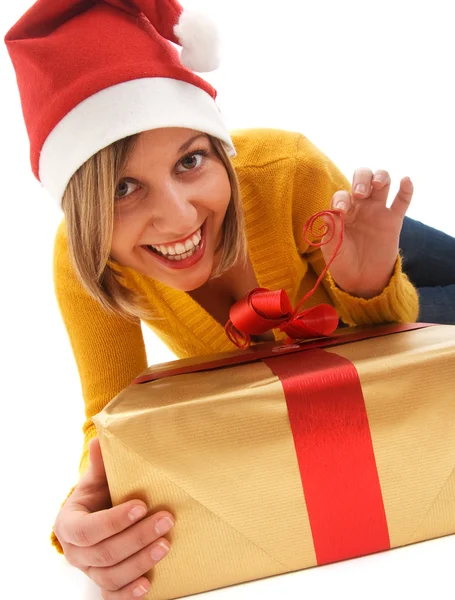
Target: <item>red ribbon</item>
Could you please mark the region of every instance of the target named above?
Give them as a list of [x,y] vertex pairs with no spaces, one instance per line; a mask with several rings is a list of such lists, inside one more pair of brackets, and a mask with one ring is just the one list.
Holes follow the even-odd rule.
[[263,361],[280,380],[283,387],[309,521],[318,565],[326,564],[385,550],[391,547],[386,514],[364,397],[357,369],[352,362],[334,352],[326,352],[320,348],[269,358]]
[[[323,304],[304,310],[300,310],[307,299],[312,296],[338,253],[343,240],[344,226],[343,219],[340,211],[325,210],[315,214],[305,224],[303,235],[304,239],[310,246],[319,247],[330,242],[335,234],[334,215],[339,215],[341,227],[338,242],[333,255],[318,278],[314,286],[301,300],[293,311],[289,297],[285,290],[270,291],[264,288],[257,288],[253,290],[244,298],[234,304],[230,310],[230,318],[226,325],[225,330],[229,339],[239,348],[247,348],[251,342],[251,335],[259,335],[273,329],[277,328],[288,335],[288,341],[299,339],[308,339],[327,336],[334,332],[338,325],[339,318],[335,308],[327,304]],[[332,234],[327,240],[318,242],[307,239],[308,232],[315,238],[321,239],[328,233],[329,227],[326,223],[317,233],[314,228],[315,222],[321,216],[330,217]]]

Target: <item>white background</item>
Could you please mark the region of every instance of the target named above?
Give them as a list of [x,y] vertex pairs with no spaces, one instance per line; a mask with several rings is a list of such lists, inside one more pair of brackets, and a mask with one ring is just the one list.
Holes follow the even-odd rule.
[[[454,189],[455,137],[453,66],[455,47],[451,0],[416,1],[404,0],[359,1],[249,0],[186,0],[185,7],[203,9],[216,19],[224,41],[223,63],[218,72],[207,77],[219,90],[219,104],[230,128],[265,126],[301,131],[328,155],[349,178],[358,166],[389,169],[394,193],[398,179],[408,174],[415,184],[415,196],[408,215],[455,235]],[[1,266],[1,396],[2,416],[1,455],[2,544],[8,565],[2,564],[3,580],[0,597],[36,597],[94,600],[100,597],[95,588],[51,549],[47,538],[61,501],[77,478],[77,467],[82,440],[83,405],[75,365],[53,294],[51,263],[54,232],[62,216],[32,176],[28,159],[28,141],[22,117],[14,73],[4,47],[0,52],[2,82],[1,105],[1,213],[0,222]],[[212,593],[217,598],[257,598],[279,595],[285,598],[402,598],[412,597],[453,598],[450,573],[455,555],[453,536],[378,555]],[[0,5],[0,19],[3,35],[31,4],[30,0],[17,0]],[[161,342],[146,331],[149,364],[173,358]]]

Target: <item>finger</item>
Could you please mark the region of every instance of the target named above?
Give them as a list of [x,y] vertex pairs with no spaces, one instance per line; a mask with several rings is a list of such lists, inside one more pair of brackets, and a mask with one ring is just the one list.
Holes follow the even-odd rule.
[[376,170],[373,176],[372,182],[372,186],[373,190],[377,190],[381,189],[385,186],[390,186],[391,181],[389,173],[387,171],[380,169],[381,170]]
[[144,596],[150,588],[150,583],[145,577],[141,577],[127,586],[118,591],[113,592],[106,590],[102,590],[102,596],[103,600],[130,600],[133,598],[139,598]]
[[414,189],[412,182],[409,177],[406,177],[401,180],[399,190],[390,208],[391,211],[403,218],[408,210],[413,194]]
[[[356,208],[350,193],[344,190],[339,190],[332,196],[331,207],[334,210],[339,210],[341,213],[345,223],[349,223],[355,220]],[[333,228],[333,224],[335,223],[335,236],[337,239],[337,234],[339,230],[339,220],[338,216],[334,216],[334,222],[328,217],[323,216],[323,220],[330,230],[326,234],[330,236]]]
[[[334,214],[330,215],[323,215],[322,219],[327,228],[324,236],[321,241],[324,245],[324,250],[327,255],[332,255],[336,247],[341,234],[341,220],[339,214]],[[339,190],[332,196],[331,203],[331,209],[334,210],[339,211],[345,223],[351,221],[352,209],[352,201],[351,194],[344,190]]]
[[90,441],[88,448],[89,450],[89,457],[90,461],[89,465],[88,474],[92,480],[93,479],[107,481],[105,469],[101,451],[100,443],[98,438],[95,438]]
[[170,531],[174,525],[174,521],[171,514],[164,512],[159,512],[145,519],[117,535],[89,548],[75,548],[73,556],[77,563],[86,567],[110,567],[118,564],[142,550]]
[[83,510],[72,510],[69,506],[67,511],[62,512],[61,522],[57,524],[58,532],[58,536],[62,543],[67,543],[82,547],[90,547],[125,530],[134,523],[142,519],[147,514],[147,508],[145,504],[139,500],[132,500],[115,507],[92,513],[89,513]]
[[98,492],[100,487],[105,488],[108,494],[108,483],[98,437],[90,441],[88,448],[89,452],[89,465],[86,471],[72,495],[72,499],[77,498],[82,495],[85,495],[95,490]]
[[351,194],[344,190],[338,190],[333,196],[331,202],[331,208],[337,210],[344,212],[346,212],[350,209],[352,202]]
[[100,447],[99,440],[96,438],[91,440],[88,447],[89,451],[89,465],[86,472],[79,482],[69,499],[67,503],[72,509],[80,510],[85,513],[94,513],[111,507],[112,505],[106,473]]
[[[332,196],[330,208],[341,212],[344,218],[348,212],[349,213],[352,203],[351,194],[344,190],[339,190]],[[322,219],[327,227],[327,232],[323,239],[325,241],[334,235],[333,230],[335,228],[335,235],[339,229],[340,221],[338,215],[323,215]]]
[[375,172],[372,181],[372,187],[371,194],[369,199],[378,201],[386,205],[388,196],[390,190],[390,186],[391,180],[388,172],[384,170],[379,170]]
[[170,542],[164,538],[160,538],[157,541],[123,562],[113,567],[103,568],[91,567],[85,570],[86,574],[100,587],[109,591],[118,591],[149,571],[161,560],[167,555],[170,549]]
[[373,175],[372,171],[367,168],[360,168],[355,171],[353,179],[352,190],[353,195],[354,199],[359,198],[365,198],[371,195],[371,183]]

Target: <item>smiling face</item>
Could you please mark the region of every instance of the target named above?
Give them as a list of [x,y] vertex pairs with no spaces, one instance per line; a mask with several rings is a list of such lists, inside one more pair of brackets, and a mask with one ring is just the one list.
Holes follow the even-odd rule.
[[222,235],[222,225],[231,196],[231,187],[225,166],[213,147],[208,136],[197,131],[181,128],[167,128],[148,131],[140,134],[129,158],[116,191],[114,225],[111,249],[111,257],[120,264],[140,272],[176,289],[190,291],[202,286],[209,278],[219,258],[217,251]]

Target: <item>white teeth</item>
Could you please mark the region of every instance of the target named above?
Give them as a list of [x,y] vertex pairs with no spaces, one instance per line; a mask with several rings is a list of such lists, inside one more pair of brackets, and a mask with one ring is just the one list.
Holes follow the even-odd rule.
[[178,243],[171,245],[152,245],[150,246],[170,260],[182,260],[192,255],[197,249],[202,237],[201,227],[200,229],[183,243]]
[[196,252],[197,248],[193,247],[192,249],[181,254],[175,255],[166,255],[166,259],[174,261],[179,261],[187,258],[191,256]]

